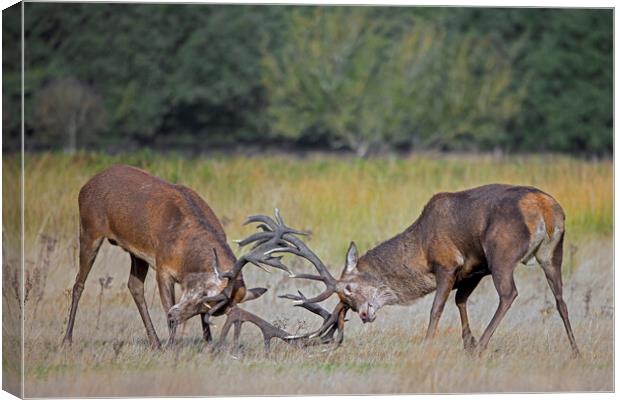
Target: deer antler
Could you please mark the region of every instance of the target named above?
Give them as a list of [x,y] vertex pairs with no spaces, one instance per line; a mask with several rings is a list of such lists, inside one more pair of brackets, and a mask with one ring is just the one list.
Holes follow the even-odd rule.
[[337,346],[341,343],[343,339],[344,320],[348,307],[342,303],[338,303],[331,313],[320,305],[312,303],[307,303],[307,299],[302,292],[298,290],[298,295],[288,294],[277,296],[280,298],[294,300],[298,303],[295,306],[304,308],[322,317],[323,323],[320,328],[309,333],[298,335],[290,335],[285,338],[291,340],[311,339],[320,337],[322,343],[328,343],[334,341],[333,335],[338,329]]
[[[289,272],[289,276],[293,278],[306,279],[324,282],[326,288],[321,294],[309,299],[298,291],[298,295],[290,294],[282,295],[278,297],[294,300],[296,306],[301,307],[321,316],[324,321],[321,327],[315,331],[300,335],[291,335],[285,338],[290,340],[311,339],[320,337],[322,342],[334,341],[333,336],[337,329],[339,333],[337,339],[338,345],[342,340],[344,321],[348,306],[341,301],[331,313],[315,303],[325,300],[335,293],[337,281],[317,255],[300,239],[294,235],[307,235],[307,233],[286,226],[277,207],[275,213],[275,220],[267,216],[261,215],[250,217],[248,222],[261,222],[260,227],[263,231],[239,242],[241,246],[256,241],[257,245],[253,247],[262,249],[268,248],[263,255],[271,258],[274,253],[290,253],[308,260],[317,270],[318,275],[306,274],[293,274]],[[278,257],[278,261],[282,258]]]
[[306,235],[306,233],[285,226],[282,221],[276,208],[276,218],[280,224],[275,222],[272,218],[262,215],[249,216],[244,225],[252,223],[261,223],[256,227],[262,231],[253,234],[244,239],[236,241],[241,248],[249,244],[254,244],[250,251],[239,258],[232,269],[222,274],[222,276],[231,279],[235,278],[246,264],[250,263],[263,269],[262,264],[286,271],[291,276],[293,275],[289,269],[281,262],[281,256],[277,257],[272,256],[268,251],[285,243],[284,238],[285,235]]
[[[272,325],[260,318],[236,306],[231,309],[223,330],[221,342],[223,342],[231,326],[235,326],[235,342],[238,343],[239,332],[242,322],[250,322],[258,326],[262,330],[267,350],[271,338],[276,337],[290,344],[311,344],[310,339],[319,338],[321,343],[336,341],[338,346],[342,341],[344,322],[347,306],[342,303],[338,304],[332,313],[316,303],[326,299],[334,293],[336,288],[336,280],[317,256],[299,239],[294,235],[307,235],[307,233],[286,226],[283,221],[278,209],[275,208],[275,220],[270,217],[263,215],[250,216],[244,224],[259,223],[257,227],[261,231],[253,234],[244,239],[236,241],[240,247],[253,244],[251,250],[239,258],[232,270],[219,274],[223,278],[228,278],[231,282],[248,262],[263,269],[262,264],[286,271],[290,277],[323,281],[327,287],[323,293],[308,300],[299,290],[297,295],[283,295],[278,297],[296,300],[296,306],[304,308],[322,317],[324,322],[319,329],[308,334],[292,335]],[[294,274],[281,262],[282,256],[273,256],[274,253],[291,253],[306,259],[312,263],[320,275],[300,274]],[[219,302],[209,312],[209,317],[229,304],[232,287],[230,283],[221,294],[204,299],[205,302]],[[333,335],[338,330],[338,337],[333,340]]]
[[310,299],[304,298],[296,301],[305,304],[321,302],[335,293],[337,280],[332,276],[328,269],[316,254],[310,250],[304,242],[294,235],[307,235],[306,233],[287,227],[284,223],[277,207],[275,210],[276,222],[265,216],[259,216],[263,221],[267,222],[271,231],[278,235],[279,240],[272,242],[279,244],[279,246],[270,248],[264,255],[270,256],[275,253],[290,253],[308,260],[316,269],[319,275],[303,274],[289,274],[293,278],[307,279],[321,281],[326,285],[326,290],[320,294]]

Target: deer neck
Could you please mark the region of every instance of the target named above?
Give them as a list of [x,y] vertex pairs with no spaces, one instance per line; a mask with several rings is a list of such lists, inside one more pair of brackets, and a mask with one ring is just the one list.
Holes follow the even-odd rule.
[[227,243],[223,242],[208,232],[201,232],[198,234],[193,234],[185,240],[184,265],[187,272],[213,272],[213,249],[217,252],[219,262],[219,266],[222,271],[227,271],[233,268],[236,258]]
[[404,232],[372,249],[361,258],[359,264],[360,278],[378,289],[376,295],[383,299],[386,305],[392,304],[407,305],[435,290],[436,286],[435,278],[425,261],[423,249],[416,237],[410,232]]

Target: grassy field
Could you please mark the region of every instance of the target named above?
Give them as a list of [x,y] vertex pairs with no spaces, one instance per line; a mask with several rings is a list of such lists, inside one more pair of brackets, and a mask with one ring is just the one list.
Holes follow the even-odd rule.
[[[189,158],[141,153],[121,156],[40,154],[26,156],[26,233],[25,396],[87,396],[273,394],[588,391],[613,391],[613,169],[611,161],[587,162],[559,156],[510,157],[417,155],[405,158],[360,159],[325,155],[300,157],[276,156],[217,156]],[[534,185],[553,195],[563,206],[567,215],[564,273],[565,297],[583,359],[572,359],[563,327],[541,269],[537,265],[519,266],[516,277],[519,296],[482,357],[473,357],[463,353],[457,309],[451,300],[444,313],[436,342],[428,347],[421,345],[433,296],[425,297],[411,307],[389,307],[381,310],[374,324],[362,325],[356,315],[350,315],[343,346],[335,352],[321,352],[322,348],[296,349],[274,340],[272,353],[264,356],[258,330],[246,324],[242,335],[243,351],[239,357],[203,351],[198,318],[183,325],[181,344],[162,352],[149,350],[141,320],[126,286],[129,269],[129,255],[104,243],[86,285],[77,317],[73,348],[65,351],[59,347],[65,327],[72,285],[77,269],[77,194],[81,185],[97,172],[116,162],[138,166],[166,179],[192,187],[207,200],[226,227],[229,243],[252,232],[241,224],[249,214],[270,213],[277,205],[289,225],[313,231],[309,244],[334,271],[340,271],[349,240],[355,240],[362,252],[403,230],[416,218],[426,201],[436,192],[458,190],[492,182]],[[312,316],[275,296],[293,290],[295,284],[278,272],[268,274],[249,266],[245,271],[247,285],[269,287],[269,293],[244,307],[291,331],[306,330],[320,323]],[[4,190],[3,205],[5,287],[10,287],[16,258],[15,233],[19,226],[16,199]],[[470,299],[470,316],[475,336],[480,334],[496,308],[498,298],[488,277]],[[148,275],[145,294],[160,338],[167,338],[165,319],[156,290],[153,272]],[[17,187],[15,160],[6,156],[3,162],[5,187]],[[297,282],[307,295],[321,288]],[[5,312],[11,312],[11,291],[5,291]],[[99,283],[111,277],[108,287]],[[216,332],[224,321],[218,317]]]

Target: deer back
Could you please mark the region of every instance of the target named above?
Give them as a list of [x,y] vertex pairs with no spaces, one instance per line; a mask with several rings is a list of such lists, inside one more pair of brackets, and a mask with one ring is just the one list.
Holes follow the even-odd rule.
[[227,243],[223,227],[209,206],[192,190],[184,186],[169,183],[137,168],[126,166],[114,166],[95,176],[82,187],[79,196],[79,204],[81,227],[83,234],[106,237],[113,243],[147,261],[154,267],[165,267],[180,280],[180,276],[188,273],[209,270],[213,262],[213,248],[218,252],[222,269],[227,270],[233,267],[236,258]]
[[500,242],[516,246],[531,247],[542,240],[542,235],[552,236],[555,232],[564,231],[564,214],[558,203],[549,195],[533,187],[492,184],[459,192],[435,194],[429,201],[416,221],[403,232],[371,249],[361,257],[348,280],[363,282],[372,286],[389,288],[402,303],[407,303],[435,290],[434,274],[437,268],[459,268],[459,278],[465,278],[479,269],[488,269],[487,259],[491,251],[490,242]]

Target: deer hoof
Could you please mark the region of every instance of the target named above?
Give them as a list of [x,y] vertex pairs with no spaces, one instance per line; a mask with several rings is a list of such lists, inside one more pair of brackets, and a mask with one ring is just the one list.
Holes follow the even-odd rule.
[[476,340],[473,336],[470,336],[463,338],[463,344],[465,348],[465,350],[469,351],[473,350],[478,346],[478,342],[476,342]]
[[464,341],[464,350],[471,354],[473,354],[475,351],[478,345],[476,339],[472,336],[468,336],[463,339]]

